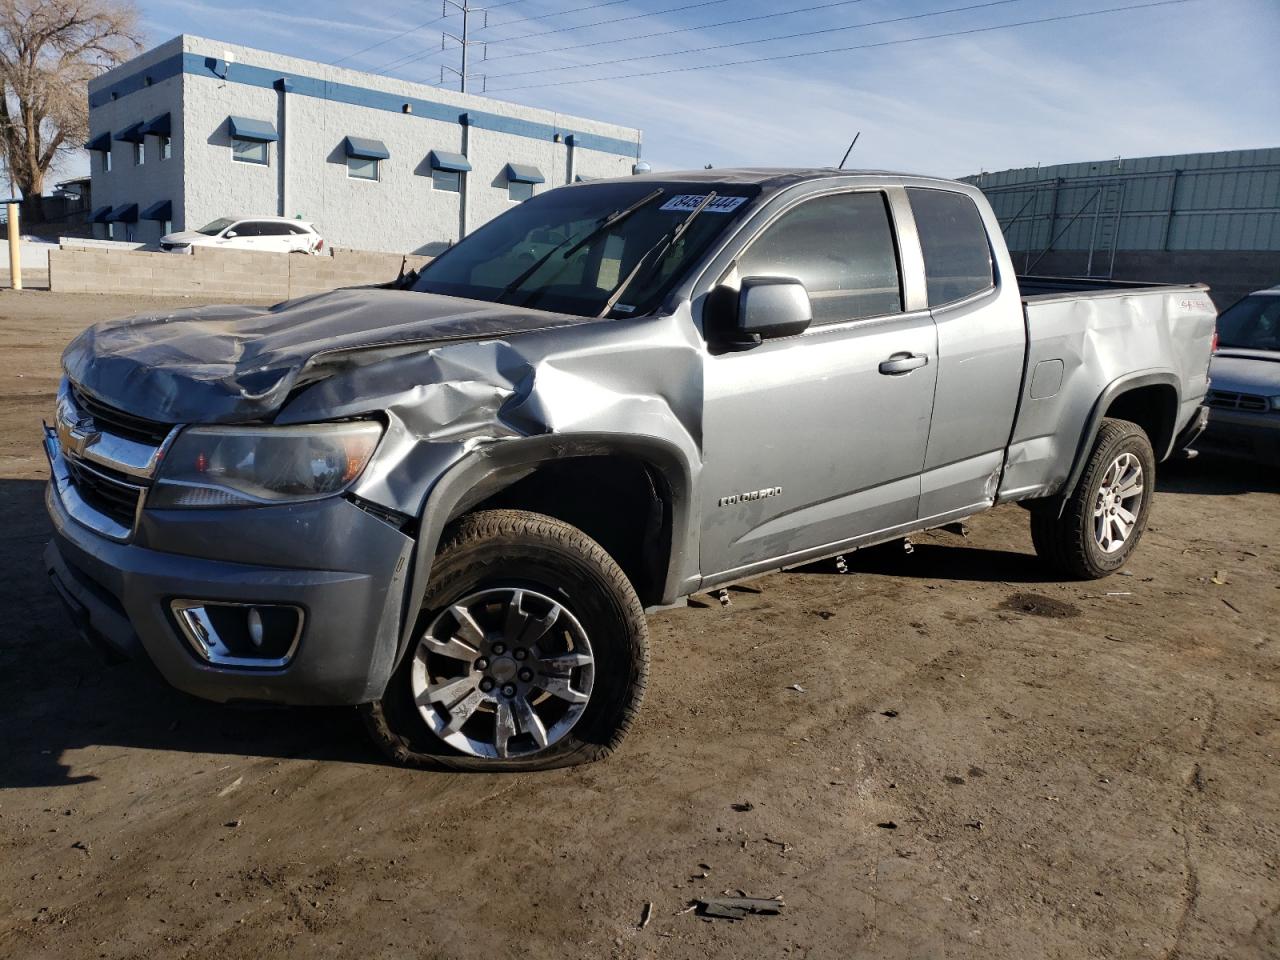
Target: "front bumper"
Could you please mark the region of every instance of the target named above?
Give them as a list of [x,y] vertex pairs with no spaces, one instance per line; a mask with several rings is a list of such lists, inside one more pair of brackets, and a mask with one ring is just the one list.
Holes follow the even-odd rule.
[[1280,412],[1255,412],[1214,408],[1210,414],[1208,425],[1197,445],[1206,452],[1280,466]]
[[[46,506],[55,530],[44,556],[47,572],[82,633],[114,657],[146,655],[171,685],[205,699],[320,705],[355,704],[379,697],[394,667],[413,542],[409,536],[350,501],[337,497],[309,503],[244,509],[141,511],[138,529],[130,542],[117,542],[89,529],[71,515],[53,483],[46,489]],[[226,667],[205,661],[180,629],[170,607],[174,600],[294,606],[303,610],[303,630],[289,662],[282,668]]]

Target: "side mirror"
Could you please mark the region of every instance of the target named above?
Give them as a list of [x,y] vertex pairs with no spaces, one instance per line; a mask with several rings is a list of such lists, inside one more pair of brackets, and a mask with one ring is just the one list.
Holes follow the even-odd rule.
[[237,237],[238,233],[235,231],[227,231],[223,236],[228,239]]
[[794,278],[778,277],[753,277],[743,279],[737,298],[736,322],[732,325],[736,341],[757,342],[764,339],[794,335],[803,332],[812,322],[812,310],[807,292],[802,282]]

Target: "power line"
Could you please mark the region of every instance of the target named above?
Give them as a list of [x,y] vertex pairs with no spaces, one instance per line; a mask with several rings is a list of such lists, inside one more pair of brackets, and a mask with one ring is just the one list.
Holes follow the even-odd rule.
[[[443,5],[446,11],[445,15],[432,22],[446,19],[459,13],[463,15],[464,35],[468,32],[468,18],[471,13],[483,13],[487,22],[487,11],[523,2],[525,0],[509,0],[484,7],[470,7],[468,0],[459,3],[454,0],[443,0]],[[452,36],[446,33],[442,36],[442,50],[431,50],[424,53],[411,53],[403,55],[374,68],[374,72],[380,73],[437,55],[444,50],[443,41],[444,36]],[[481,43],[482,41],[467,40],[467,44],[474,45]],[[447,13],[450,4],[455,8],[454,13]],[[451,37],[457,42],[463,43],[458,37]],[[459,72],[445,67],[455,74]]]
[[[535,16],[519,18],[515,18],[485,27],[489,29],[525,22],[533,22],[590,10],[594,10],[631,2],[631,0],[606,0],[606,2],[592,4]],[[496,6],[503,6],[507,4],[499,4]],[[519,2],[519,0],[512,0],[512,2]]]
[[499,38],[487,41],[489,44],[494,44],[538,37],[647,18],[682,11],[726,3],[731,0],[703,0],[699,2],[654,11],[572,26],[561,27],[535,33]]
[[501,88],[501,90],[515,90],[642,78],[709,69],[747,65],[900,45],[931,40],[972,35],[1038,24],[1067,21],[1130,11],[1185,4],[1196,0],[1155,0],[1150,2],[1026,20],[1004,24],[891,40],[812,51],[759,57],[720,63],[702,64],[635,73],[584,79],[566,80]]
[[616,39],[594,41],[555,48],[551,48],[507,54],[487,59],[492,60],[500,60],[554,53],[616,43],[630,42],[650,39],[682,33],[715,28],[816,11],[866,2],[866,0],[836,0],[834,2],[806,7],[795,8],[782,11],[697,26],[685,27]]
[[422,23],[367,46],[335,60],[330,61],[330,65],[337,65],[383,45],[387,44],[446,19],[448,15],[446,14],[432,20]]
[[[784,35],[712,45],[705,47],[620,58],[583,64],[551,66],[529,70],[492,75],[491,79],[514,77],[562,70],[581,69],[680,55],[687,55],[762,43],[769,43],[854,30],[868,27],[892,24],[1017,3],[1025,0],[986,0],[984,2],[942,10],[865,22],[837,27],[823,28]],[[726,24],[716,24],[711,26],[722,26]]]
[[[450,15],[447,10],[441,16],[395,34],[383,40],[376,42],[338,59],[330,62],[330,65],[336,65],[351,59],[376,48],[399,39],[424,28],[447,19]],[[496,9],[525,1],[523,0],[503,0],[503,2],[490,5],[487,9]]]

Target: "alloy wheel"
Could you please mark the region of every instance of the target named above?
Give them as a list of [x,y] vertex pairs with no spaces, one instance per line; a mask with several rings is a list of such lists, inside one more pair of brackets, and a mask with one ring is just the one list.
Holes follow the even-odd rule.
[[466,597],[437,614],[418,642],[410,672],[412,695],[422,718],[436,735],[460,752],[479,758],[504,759],[534,754],[553,746],[573,728],[590,700],[595,674],[595,662],[589,638],[579,622],[563,605],[544,594],[528,588],[506,587],[483,590]]

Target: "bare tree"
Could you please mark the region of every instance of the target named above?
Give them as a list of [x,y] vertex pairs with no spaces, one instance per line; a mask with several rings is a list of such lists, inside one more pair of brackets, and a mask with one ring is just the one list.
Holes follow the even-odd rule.
[[0,0],[0,149],[11,177],[37,218],[41,218],[45,175],[60,157],[80,149],[88,133],[87,82],[94,76],[139,51],[138,12],[133,0]]

